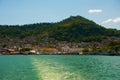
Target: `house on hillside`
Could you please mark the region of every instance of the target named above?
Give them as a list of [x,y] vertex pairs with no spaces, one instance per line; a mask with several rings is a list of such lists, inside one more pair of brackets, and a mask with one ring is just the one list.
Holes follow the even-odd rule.
[[70,47],[66,45],[63,47],[61,47],[61,52],[64,53],[69,53],[70,49]]
[[0,51],[1,54],[10,54],[10,51],[6,48],[2,48]]
[[69,53],[73,53],[74,55],[74,53],[79,54],[83,54],[83,48],[70,48]]
[[58,52],[59,51],[55,48],[44,48],[43,51],[44,54],[57,54]]

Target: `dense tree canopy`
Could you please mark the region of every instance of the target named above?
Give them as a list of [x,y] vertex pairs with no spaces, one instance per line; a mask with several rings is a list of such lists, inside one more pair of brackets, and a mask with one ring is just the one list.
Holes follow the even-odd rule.
[[37,37],[38,40],[41,40],[46,38],[51,39],[51,38],[59,41],[68,41],[73,42],[71,41],[78,42],[83,41],[87,42],[94,41],[101,41],[107,37],[114,37],[112,36],[120,37],[120,31],[113,29],[107,29],[99,25],[94,22],[80,16],[72,16],[62,21],[55,23],[40,23],[24,25],[0,25],[0,38],[18,38],[22,39],[28,37]]

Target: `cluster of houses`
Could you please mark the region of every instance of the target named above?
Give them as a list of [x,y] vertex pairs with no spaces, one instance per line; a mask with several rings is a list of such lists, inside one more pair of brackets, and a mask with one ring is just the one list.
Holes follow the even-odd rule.
[[19,52],[18,48],[0,48],[0,53],[3,54],[20,54],[20,50]]
[[[108,52],[111,53],[115,53],[116,55],[116,51],[114,49],[110,49],[109,51],[108,47],[109,48],[108,46],[110,42],[116,40],[118,42],[120,41],[120,38],[117,39],[117,38],[113,39],[108,39],[101,42],[82,42],[78,43],[74,42],[70,42],[64,41],[60,42],[52,41],[52,43],[47,41],[42,42],[38,44],[38,43],[36,44],[34,40],[36,39],[31,40],[29,39],[25,40],[24,38],[24,40],[16,39],[9,39],[1,40],[0,38],[0,54],[88,54],[92,52],[96,52],[100,52],[101,55],[101,52],[108,53]],[[118,50],[117,53],[120,53],[120,50]],[[117,45],[118,46],[120,44],[117,44]],[[27,51],[26,49],[27,47]],[[93,53],[95,54],[97,53]]]
[[1,54],[82,54],[83,52],[82,53],[83,49],[84,48],[70,48],[70,47],[66,45],[66,46],[61,47],[60,49],[54,48],[42,48],[36,49],[38,48],[34,49],[36,48],[24,51],[21,51],[21,48],[17,48],[15,45],[15,47],[11,49],[7,48],[1,48],[0,51]]
[[[7,39],[3,40],[0,40],[0,54],[82,54],[82,52],[83,48],[81,48],[81,44],[75,43],[73,42],[69,43],[65,41],[61,42],[52,41],[52,43],[48,43],[48,41],[44,41],[38,44],[37,43],[36,45],[34,40],[36,39],[22,39],[24,40],[16,39]],[[22,51],[20,50],[24,48],[28,48],[31,50]],[[84,45],[86,45],[85,43]],[[79,48],[78,46],[79,44]]]

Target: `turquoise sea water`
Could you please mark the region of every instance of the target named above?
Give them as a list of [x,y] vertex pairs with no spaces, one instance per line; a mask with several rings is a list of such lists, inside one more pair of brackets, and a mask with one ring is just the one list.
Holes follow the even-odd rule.
[[95,56],[73,55],[0,55],[0,80],[120,80],[120,57],[118,56]]

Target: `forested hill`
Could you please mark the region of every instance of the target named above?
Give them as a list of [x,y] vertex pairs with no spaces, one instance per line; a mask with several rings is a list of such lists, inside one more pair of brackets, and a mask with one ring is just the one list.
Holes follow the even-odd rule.
[[69,41],[78,42],[83,41],[87,42],[92,41],[100,41],[106,38],[107,37],[111,37],[115,36],[116,37],[120,37],[120,31],[119,31],[115,29],[107,29],[97,24],[96,23],[85,18],[80,16],[72,16],[59,22],[53,23],[40,23],[24,25],[20,26],[21,25],[16,25],[12,26],[8,25],[0,25],[0,38],[18,38],[22,39],[27,37],[31,38],[33,37],[37,37],[37,39],[41,40],[46,38],[48,39],[52,39],[60,41]]

